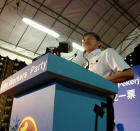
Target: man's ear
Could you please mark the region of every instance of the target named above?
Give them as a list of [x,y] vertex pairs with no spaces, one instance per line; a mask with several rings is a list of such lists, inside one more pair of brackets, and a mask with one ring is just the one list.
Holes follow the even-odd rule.
[[102,42],[100,41],[98,41],[98,48],[100,48],[102,44]]

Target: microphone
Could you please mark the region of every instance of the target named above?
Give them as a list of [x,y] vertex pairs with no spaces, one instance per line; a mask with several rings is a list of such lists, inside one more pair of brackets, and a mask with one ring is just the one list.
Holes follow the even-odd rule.
[[72,61],[77,55],[77,53],[75,53],[75,54],[68,58],[67,59],[67,60]]

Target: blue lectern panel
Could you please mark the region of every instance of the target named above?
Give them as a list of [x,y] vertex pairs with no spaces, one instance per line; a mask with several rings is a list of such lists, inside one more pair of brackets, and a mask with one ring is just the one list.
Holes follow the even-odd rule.
[[[57,84],[56,86],[56,90],[54,112],[54,118],[53,131],[94,131],[95,127],[95,121],[96,115],[94,111],[93,111],[95,103],[96,105],[97,103],[100,107],[101,102],[106,102],[106,98],[101,97],[94,94],[88,94],[90,93],[80,91],[75,89],[70,88],[66,88],[68,87],[68,85],[66,86],[62,84]],[[99,115],[98,120],[98,131],[106,131],[106,110],[104,110],[105,112],[104,116],[102,119]],[[69,85],[70,87],[74,87],[76,85]]]
[[[34,128],[33,125],[30,124],[32,123],[28,121],[35,121],[34,122],[33,124],[35,124],[37,128],[37,130],[31,129],[31,131],[52,131],[53,121],[54,102],[55,90],[55,85],[51,85],[46,88],[44,88],[44,87],[39,90],[34,91],[15,98],[14,99],[12,111],[10,126],[10,128],[26,128],[27,126],[27,130],[29,128]],[[22,122],[27,118],[29,118],[27,122],[26,120],[26,124],[25,122]],[[19,127],[19,125],[21,126],[22,124],[22,127]],[[14,130],[17,131],[17,129]],[[31,120],[32,119],[34,120]]]

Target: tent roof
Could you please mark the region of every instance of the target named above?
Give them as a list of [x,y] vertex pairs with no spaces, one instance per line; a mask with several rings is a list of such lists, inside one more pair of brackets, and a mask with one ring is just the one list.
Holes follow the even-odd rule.
[[[32,59],[36,57],[45,53],[46,47],[58,46],[58,41],[71,41],[76,43],[81,44],[82,35],[86,32],[91,31],[98,33],[101,37],[103,42],[103,48],[107,48],[109,47],[117,49],[122,43],[134,30],[139,28],[140,22],[140,1],[138,0],[77,0],[1,0],[0,5],[0,49],[5,49],[16,53],[17,54],[22,55],[28,59]],[[51,36],[29,26],[22,22],[22,17],[26,17],[32,19],[40,24],[50,28],[60,34],[60,36],[58,40]],[[131,39],[132,41],[136,39],[137,35]],[[66,57],[71,55],[73,53],[68,53]],[[126,47],[130,46],[127,43]]]

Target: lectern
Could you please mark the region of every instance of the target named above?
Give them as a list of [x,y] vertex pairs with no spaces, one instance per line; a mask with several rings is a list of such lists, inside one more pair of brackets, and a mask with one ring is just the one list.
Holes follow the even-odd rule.
[[[64,59],[55,55],[48,53],[32,63],[13,75],[8,78],[2,82],[0,93],[2,94],[4,93],[10,96],[14,96],[9,130],[28,131],[28,130],[33,131],[95,131],[95,129],[99,131],[106,131],[106,123],[107,111],[106,107],[102,107],[101,103],[106,103],[106,97],[117,93],[117,85],[116,85],[100,76],[95,74],[72,62]],[[94,108],[97,107],[97,109]]]

